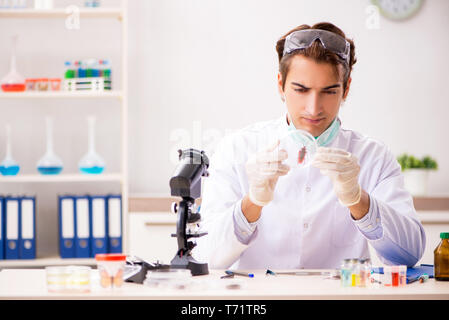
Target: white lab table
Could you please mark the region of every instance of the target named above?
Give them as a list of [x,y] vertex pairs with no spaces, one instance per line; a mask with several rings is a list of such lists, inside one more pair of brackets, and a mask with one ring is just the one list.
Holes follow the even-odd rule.
[[[422,300],[428,299],[449,300],[449,282],[436,281],[431,279],[424,283],[415,282],[402,287],[390,287],[378,286],[365,288],[351,287],[347,288],[341,287],[339,280],[327,279],[323,276],[296,276],[288,275],[266,276],[264,270],[253,271],[256,277],[252,278],[237,276],[233,279],[219,279],[224,274],[223,270],[210,270],[210,275],[198,276],[193,278],[196,284],[194,287],[185,289],[163,289],[140,284],[124,283],[121,288],[105,289],[99,286],[97,269],[92,269],[91,288],[90,293],[51,293],[47,291],[45,269],[2,269],[0,273],[0,299],[18,299],[63,300],[67,299],[98,300],[110,299],[115,300],[239,300],[247,299],[256,300],[345,300],[349,299],[364,300],[375,300],[379,299],[388,300]],[[242,286],[238,289],[228,289],[223,286],[234,280],[240,281]]]

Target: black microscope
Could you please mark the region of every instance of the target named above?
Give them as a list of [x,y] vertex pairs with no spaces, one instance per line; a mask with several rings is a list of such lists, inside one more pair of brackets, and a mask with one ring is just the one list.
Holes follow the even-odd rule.
[[209,273],[207,263],[197,262],[190,253],[196,244],[188,239],[193,238],[197,238],[206,235],[206,232],[201,233],[192,231],[189,226],[197,225],[201,219],[200,212],[192,212],[192,208],[195,204],[195,200],[201,196],[201,177],[208,177],[209,160],[204,151],[200,151],[190,148],[191,149],[178,150],[180,162],[170,180],[171,195],[183,198],[179,203],[172,203],[172,212],[177,213],[178,217],[176,228],[176,233],[171,236],[177,238],[178,248],[177,252],[169,265],[157,263],[149,263],[133,256],[127,259],[127,266],[141,266],[138,270],[129,275],[125,275],[125,281],[129,282],[140,283],[144,281],[148,270],[189,269],[193,276],[200,275],[204,275]]

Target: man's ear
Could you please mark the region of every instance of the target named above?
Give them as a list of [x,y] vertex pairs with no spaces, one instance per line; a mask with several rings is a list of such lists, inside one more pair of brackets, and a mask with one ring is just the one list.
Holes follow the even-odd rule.
[[280,72],[278,72],[277,80],[278,88],[279,93],[281,98],[283,101],[285,100],[285,96],[284,91],[282,87],[282,76]]
[[348,79],[346,89],[343,96],[343,100],[345,100],[346,99],[349,92],[350,87],[352,79],[351,77],[349,78]]

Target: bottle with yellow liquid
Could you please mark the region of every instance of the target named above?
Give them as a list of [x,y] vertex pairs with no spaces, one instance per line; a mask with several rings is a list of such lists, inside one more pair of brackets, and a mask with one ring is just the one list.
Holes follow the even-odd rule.
[[440,235],[441,240],[439,244],[434,251],[434,276],[436,280],[443,281],[449,281],[449,232],[441,232]]
[[351,287],[357,287],[360,282],[360,269],[359,260],[357,259],[353,259],[351,260],[352,264],[351,281]]

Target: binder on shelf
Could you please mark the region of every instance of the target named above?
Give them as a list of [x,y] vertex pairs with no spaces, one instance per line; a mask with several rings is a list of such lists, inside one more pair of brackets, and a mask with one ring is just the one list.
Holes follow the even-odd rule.
[[108,245],[109,253],[122,253],[122,202],[121,195],[108,195],[107,198],[107,209],[108,213],[107,217],[108,221]]
[[4,199],[1,195],[0,198],[0,260],[3,259],[4,259],[4,233],[5,235],[4,228]]
[[91,256],[95,257],[96,254],[101,253],[108,253],[107,220],[107,196],[90,196],[91,220],[92,224],[91,245]]
[[5,198],[5,215],[4,213],[5,221],[5,253],[5,259],[19,259],[20,232],[19,228],[20,224],[20,198],[16,197],[9,197],[9,196]]
[[75,196],[75,235],[75,256],[78,258],[88,258],[91,256],[90,243],[91,228],[90,215],[90,207],[89,196]]
[[75,205],[75,201],[74,197],[70,196],[59,196],[59,244],[60,254],[61,258],[75,258]]
[[20,200],[20,234],[19,259],[36,259],[35,222],[35,214],[36,202],[35,197],[22,197]]

